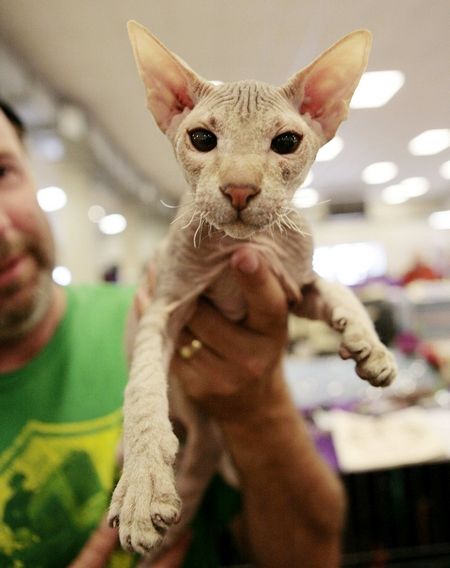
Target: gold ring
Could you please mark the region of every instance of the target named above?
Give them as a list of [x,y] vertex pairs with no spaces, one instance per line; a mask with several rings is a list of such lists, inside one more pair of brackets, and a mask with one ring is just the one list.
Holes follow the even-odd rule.
[[203,347],[202,342],[198,339],[193,339],[190,344],[182,346],[179,350],[179,354],[183,359],[188,360],[192,358],[195,354],[197,352]]

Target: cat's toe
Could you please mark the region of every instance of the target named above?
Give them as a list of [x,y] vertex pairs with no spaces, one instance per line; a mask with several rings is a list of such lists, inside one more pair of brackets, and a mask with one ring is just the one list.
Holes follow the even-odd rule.
[[345,329],[347,325],[348,321],[347,315],[341,307],[338,307],[333,310],[331,321],[331,324],[334,329],[339,332],[342,333]]
[[120,543],[125,550],[138,552],[145,555],[159,546],[168,528],[179,520],[181,507],[181,502],[175,490],[174,479],[172,468],[167,465],[161,466],[161,460],[152,465],[147,464],[139,466],[135,464],[124,471],[113,495],[108,518],[110,525],[118,527]]
[[368,381],[372,386],[381,387],[389,386],[393,381],[397,374],[397,367],[393,355],[383,346],[374,348],[368,358],[357,364],[356,369],[358,375],[363,379]]

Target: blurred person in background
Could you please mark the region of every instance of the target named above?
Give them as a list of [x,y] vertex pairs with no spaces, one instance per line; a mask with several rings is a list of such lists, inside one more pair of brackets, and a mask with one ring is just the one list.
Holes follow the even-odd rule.
[[[49,224],[36,199],[36,189],[24,147],[24,126],[10,106],[0,103],[0,560],[0,566],[91,568],[110,565],[116,567],[135,565],[140,560],[118,549],[116,530],[108,527],[103,520],[118,473],[116,449],[121,433],[123,393],[127,378],[124,333],[135,290],[105,283],[60,287],[51,278],[56,248]],[[183,334],[185,340],[193,334],[202,339],[203,347],[190,361],[175,355],[172,367],[195,402],[217,419],[241,479],[240,494],[226,485],[219,477],[214,478],[188,533],[151,565],[158,568],[225,566],[248,560],[258,567],[338,567],[345,501],[340,482],[320,458],[289,395],[282,372],[282,357],[286,341],[287,306],[283,291],[267,265],[251,252],[243,253],[234,269],[248,303],[248,318],[239,324],[229,322],[210,305],[202,303]],[[149,291],[142,288],[137,297],[148,296]],[[133,303],[136,316],[139,302]]]

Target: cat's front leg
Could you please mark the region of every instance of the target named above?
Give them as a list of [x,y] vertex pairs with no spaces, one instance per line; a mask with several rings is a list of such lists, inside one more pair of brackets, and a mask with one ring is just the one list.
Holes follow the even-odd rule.
[[113,495],[108,516],[111,526],[118,526],[121,544],[126,549],[146,554],[159,546],[167,529],[179,519],[181,504],[175,488],[173,466],[178,446],[178,441],[171,428],[167,392],[167,370],[171,347],[166,337],[167,317],[166,303],[155,301],[144,315],[139,325],[133,356],[130,377],[125,393],[124,416],[124,463],[121,477]]
[[320,319],[324,321],[341,334],[342,338],[340,353],[343,359],[352,358],[356,361],[356,371],[359,376],[374,386],[388,386],[394,379],[397,373],[397,368],[393,355],[379,339],[373,324],[365,309],[351,290],[339,284],[328,282],[318,277],[313,283],[302,290],[303,299],[296,314],[313,319]]

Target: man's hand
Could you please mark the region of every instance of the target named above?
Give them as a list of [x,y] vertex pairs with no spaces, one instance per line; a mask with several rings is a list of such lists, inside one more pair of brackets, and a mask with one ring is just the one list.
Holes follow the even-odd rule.
[[196,400],[212,415],[219,419],[236,419],[238,415],[248,415],[259,408],[271,393],[279,387],[283,376],[279,370],[287,336],[287,300],[281,285],[264,260],[253,250],[243,247],[232,256],[231,266],[241,287],[248,309],[247,316],[243,322],[234,323],[227,319],[205,300],[201,300],[193,317],[180,336],[178,347],[190,344],[193,338],[199,338],[203,347],[187,360],[176,354],[171,368],[180,379],[187,393]]
[[118,544],[118,534],[116,529],[110,528],[105,516],[98,528],[94,532],[77,557],[68,568],[102,568],[106,566]]

